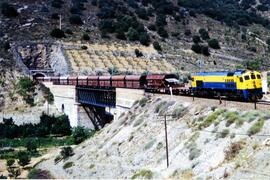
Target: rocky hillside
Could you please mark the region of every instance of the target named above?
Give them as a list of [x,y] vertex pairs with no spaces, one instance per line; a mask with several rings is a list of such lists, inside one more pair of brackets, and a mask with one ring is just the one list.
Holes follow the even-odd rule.
[[[269,134],[269,113],[262,111],[244,111],[240,105],[227,104],[227,109],[222,105],[220,106],[216,100],[205,102],[196,100],[196,98],[194,103],[190,98],[182,97],[177,97],[172,99],[168,96],[145,98],[135,104],[133,108],[127,113],[122,115],[119,119],[113,122],[100,131],[95,136],[79,146],[75,147],[73,156],[56,164],[54,160],[57,154],[53,158],[46,160],[39,164],[37,168],[49,170],[55,178],[166,178],[184,178],[188,179],[193,178],[213,179],[226,178],[237,179],[245,177],[250,178],[255,177],[261,179],[266,179],[269,175],[269,136],[263,136]],[[166,169],[166,157],[164,133],[164,118],[157,116],[164,114],[174,114],[175,118],[168,117],[168,133],[170,166]]]
[[[198,71],[201,62],[203,70],[217,70],[241,68],[268,69],[269,63],[268,36],[269,21],[268,14],[269,2],[261,0],[222,1],[218,0],[211,1],[169,0],[114,0],[110,1],[100,0],[82,0],[78,1],[72,0],[57,0],[43,1],[29,0],[25,1],[15,0],[8,3],[1,3],[0,40],[3,49],[8,50],[10,45],[20,49],[22,43],[24,48],[29,44],[33,47],[33,43],[50,45],[57,41],[69,43],[76,43],[80,48],[87,43],[90,47],[96,44],[127,44],[131,46],[137,46],[139,42],[144,46],[150,46],[155,48],[160,57],[175,67],[176,71]],[[35,61],[50,59],[50,55],[39,54],[32,54]],[[143,59],[150,60],[156,57],[145,55]],[[24,62],[32,67],[33,62]],[[48,66],[44,61],[40,64]],[[68,62],[73,60],[66,57]],[[46,47],[49,51],[52,47]],[[86,52],[81,56],[87,56]]]

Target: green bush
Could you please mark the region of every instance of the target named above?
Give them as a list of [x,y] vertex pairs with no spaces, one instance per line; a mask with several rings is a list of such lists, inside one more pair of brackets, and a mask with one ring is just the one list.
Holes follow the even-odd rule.
[[94,132],[92,132],[94,131],[90,132],[82,127],[77,127],[73,130],[72,135],[73,139],[74,137],[74,142],[75,144],[79,144],[91,136],[93,136]]
[[190,151],[189,156],[189,160],[192,160],[199,157],[201,152],[199,149],[195,148],[191,148]]
[[127,31],[127,36],[130,41],[134,41],[139,40],[139,35],[137,31],[138,30],[136,30],[133,28],[129,28],[128,33]]
[[148,29],[152,31],[156,31],[157,29],[155,25],[156,24],[150,24],[148,27]]
[[201,54],[202,48],[199,44],[193,44],[191,48],[191,50],[198,54]]
[[158,51],[162,51],[162,49],[159,43],[160,42],[154,41],[153,44],[154,49]]
[[56,29],[53,29],[50,33],[51,36],[57,38],[64,38],[65,36],[65,35],[64,31],[58,28],[54,28]]
[[229,133],[229,129],[224,129],[220,134],[221,139],[222,138],[225,138]]
[[9,168],[14,165],[15,161],[15,159],[7,159],[6,164]]
[[220,49],[220,47],[219,43],[217,39],[210,39],[208,42],[209,47],[213,48],[214,49]]
[[29,140],[26,145],[27,151],[32,152],[36,152],[37,150],[37,142],[33,140]]
[[159,37],[168,38],[168,36],[169,36],[167,32],[163,27],[159,27],[157,32],[159,32],[157,33],[161,36]]
[[232,124],[236,122],[240,118],[238,113],[234,111],[232,112],[226,112],[224,115],[224,119],[225,117],[226,122],[225,126],[228,127]]
[[142,45],[148,46],[150,42],[150,36],[146,33],[141,33],[139,36],[139,40]]
[[18,158],[19,162],[18,160],[19,165],[23,166],[23,167],[29,164],[31,159],[30,158],[27,152],[21,151],[18,153]]
[[264,119],[260,119],[252,125],[248,131],[248,133],[250,136],[255,134],[259,132],[260,132],[260,131],[264,125],[265,120]]
[[135,48],[135,53],[136,57],[142,57],[143,55],[143,54],[140,50],[136,49]]
[[144,107],[146,104],[148,100],[148,99],[144,97],[145,98],[143,98],[139,101],[139,105],[142,107]]
[[18,16],[18,12],[17,11],[13,6],[8,3],[4,2],[3,4],[2,2],[1,8],[2,10],[1,11],[3,15],[9,18],[15,17]]
[[196,45],[197,44],[201,42],[201,40],[200,36],[195,35],[194,37],[193,35],[193,41]]
[[75,165],[74,164],[73,162],[67,162],[63,165],[63,169],[67,169]]
[[62,8],[64,2],[61,0],[53,0],[52,3],[52,7],[60,9],[58,8]]
[[62,148],[60,153],[63,159],[66,159],[74,155],[72,147],[68,146],[66,147],[64,147]]
[[82,37],[83,40],[88,41],[90,40],[90,36],[86,33],[84,33]]
[[139,178],[152,179],[153,178],[153,174],[152,171],[148,170],[141,170],[137,172],[130,178],[133,179],[141,179]]
[[38,169],[31,169],[27,177],[29,179],[54,179],[50,173],[49,171]]
[[203,40],[208,40],[210,38],[208,32],[209,31],[207,31],[203,28],[199,29],[199,31],[200,35]]
[[76,25],[80,25],[78,26],[83,25],[83,21],[82,21],[80,16],[78,15],[72,15],[69,19],[70,24]]
[[186,36],[190,36],[192,34],[191,31],[192,30],[186,29],[184,33]]

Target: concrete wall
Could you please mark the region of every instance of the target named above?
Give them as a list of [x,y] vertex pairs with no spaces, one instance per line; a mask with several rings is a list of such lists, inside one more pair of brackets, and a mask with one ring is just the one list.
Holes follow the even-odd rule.
[[75,86],[54,85],[50,82],[45,82],[44,85],[49,88],[54,95],[55,102],[54,102],[59,112],[65,113],[69,117],[70,121],[70,125],[75,128],[78,124],[78,105],[76,102],[75,95],[76,93]]
[[113,115],[114,113],[114,119],[117,120],[121,114],[127,111],[132,107],[134,103],[144,97],[144,90],[136,89],[131,89],[117,88],[116,91],[116,110],[115,108]]
[[85,110],[82,106],[78,106],[78,121],[77,125],[81,127],[83,127],[94,130],[95,129],[93,124],[92,123]]

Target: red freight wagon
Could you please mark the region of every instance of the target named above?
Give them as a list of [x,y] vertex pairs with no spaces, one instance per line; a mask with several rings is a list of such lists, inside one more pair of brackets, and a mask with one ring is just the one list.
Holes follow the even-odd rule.
[[87,76],[79,76],[78,79],[78,85],[83,86],[87,86]]
[[68,77],[60,77],[60,85],[68,85]]
[[168,84],[166,80],[167,79],[177,79],[177,76],[173,74],[168,74],[166,75],[147,75],[146,79],[147,81],[147,87],[150,88],[155,88],[153,89],[160,88],[164,88],[168,86]]
[[144,88],[144,87],[146,84],[146,76],[144,75],[128,75],[125,77],[126,87],[128,88],[132,88],[137,89]]
[[52,81],[54,85],[59,85],[60,83],[60,77],[52,77],[51,80]]
[[104,87],[111,87],[111,76],[99,76],[99,86]]
[[88,86],[96,87],[99,86],[99,80],[98,82],[99,77],[97,76],[88,76],[87,80],[88,78],[87,82],[88,80]]
[[68,77],[68,84],[71,85],[75,85],[76,86],[78,82],[78,77]]
[[117,76],[112,76],[111,80],[112,78],[112,87],[124,88],[125,86],[125,77],[123,74],[122,76],[121,75]]

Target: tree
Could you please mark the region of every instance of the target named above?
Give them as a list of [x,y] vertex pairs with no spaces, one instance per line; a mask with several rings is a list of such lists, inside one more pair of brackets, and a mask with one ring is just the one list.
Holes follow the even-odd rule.
[[155,41],[153,44],[154,49],[158,51],[162,51],[162,49],[159,43],[160,42]]
[[208,40],[210,38],[208,33],[204,28],[200,28],[202,29],[199,29],[199,33],[200,33],[202,39],[204,40]]
[[58,8],[62,8],[62,6],[64,2],[61,0],[53,0],[52,3],[52,7],[60,9]]
[[117,38],[121,40],[126,40],[127,39],[125,33],[121,31],[119,32],[117,32],[116,37]]
[[192,31],[188,29],[187,30],[186,29],[184,33],[186,36],[190,36],[192,33],[190,32]]
[[58,28],[56,28],[52,30],[50,34],[52,37],[59,38],[64,38],[65,36],[65,35],[64,31]]
[[89,41],[90,40],[90,36],[86,33],[84,33],[82,39],[86,41]]
[[150,24],[148,27],[148,29],[152,31],[156,31],[156,27],[155,24]]
[[74,25],[80,25],[78,26],[83,25],[83,21],[82,21],[80,16],[78,15],[73,15],[69,18],[69,22]]
[[209,47],[213,48],[214,49],[220,49],[220,47],[219,43],[217,39],[210,39],[208,42]]
[[210,54],[208,46],[202,46],[201,49],[201,53],[206,56],[210,56]]
[[191,50],[198,54],[202,53],[201,52],[201,46],[198,44],[193,44],[191,48]]
[[2,11],[1,11],[3,15],[9,18],[12,18],[18,16],[18,12],[17,11],[13,6],[8,3],[4,2],[6,3],[2,3],[1,7]]
[[193,37],[193,41],[196,45],[197,44],[201,42],[200,36],[194,35]]
[[130,27],[127,33],[127,36],[130,41],[135,41],[139,39],[139,34],[138,33],[135,29],[131,27],[131,29]]
[[146,33],[141,33],[139,36],[139,40],[142,45],[148,46],[150,42],[150,36]]
[[166,30],[162,27],[159,27],[158,29],[158,33],[161,37],[165,38],[168,38],[168,34]]
[[19,162],[18,160],[19,165],[23,166],[23,167],[30,163],[30,159],[31,160],[29,156],[26,152],[22,151],[21,150],[18,154],[18,158]]

